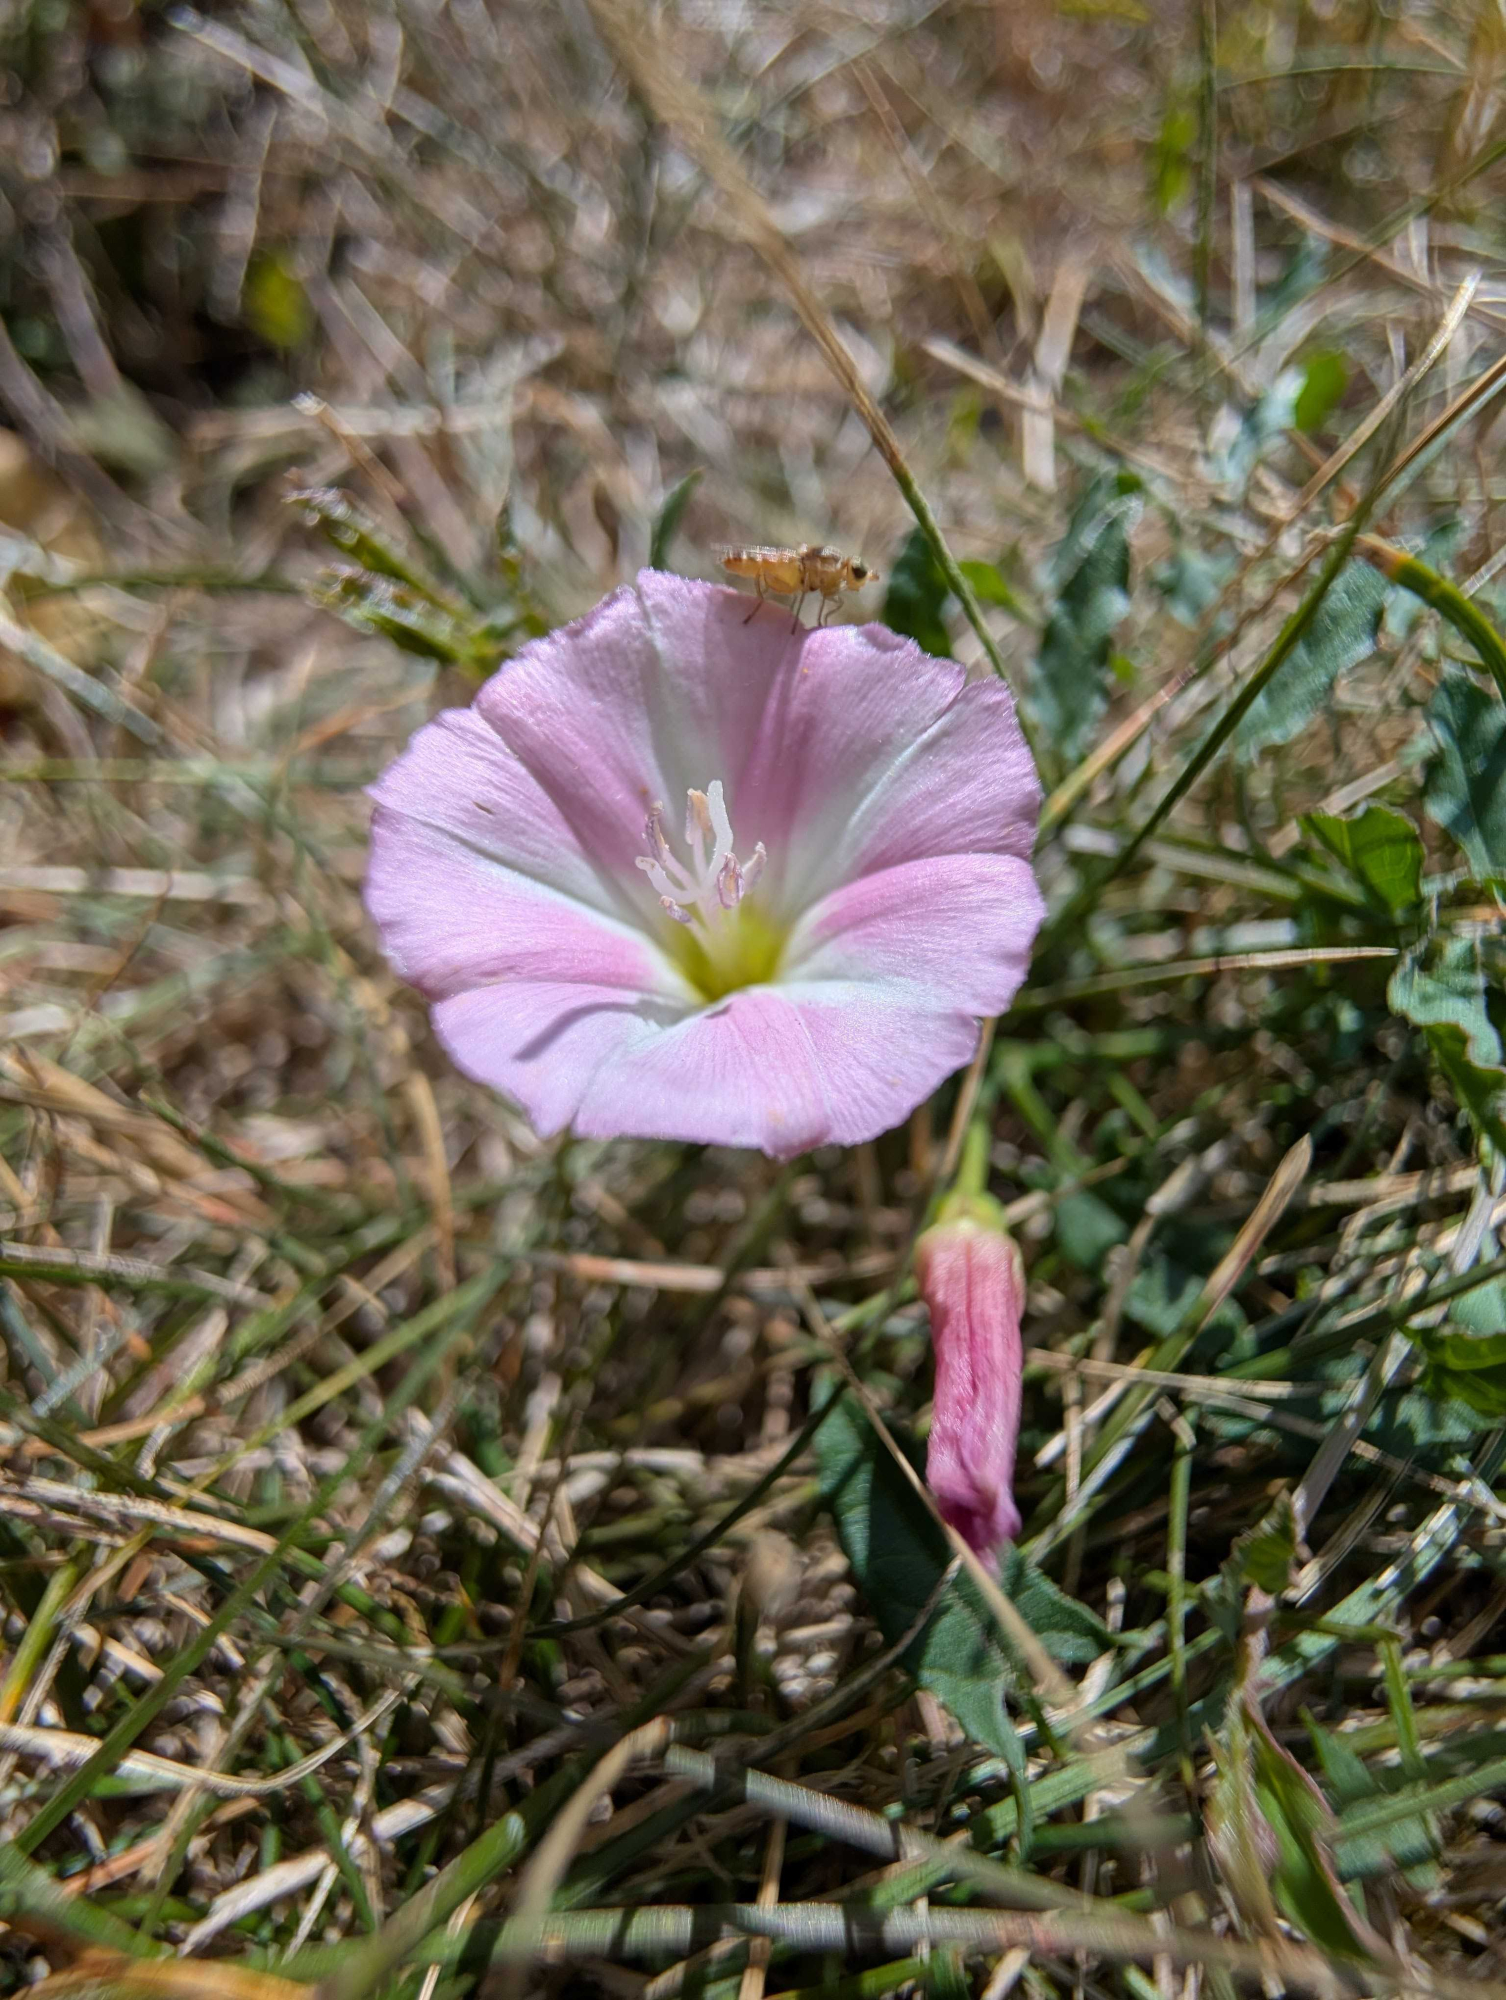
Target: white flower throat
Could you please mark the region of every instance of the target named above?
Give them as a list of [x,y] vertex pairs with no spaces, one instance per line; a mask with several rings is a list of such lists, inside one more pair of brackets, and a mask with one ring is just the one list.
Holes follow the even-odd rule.
[[649,813],[644,832],[650,852],[635,858],[657,893],[662,907],[675,922],[698,929],[710,938],[726,928],[729,918],[758,881],[768,858],[761,840],[744,864],[733,851],[733,837],[721,780],[713,780],[704,791],[693,789],[687,791],[684,843],[689,855],[688,866],[674,855],[664,828],[664,804],[656,802]]

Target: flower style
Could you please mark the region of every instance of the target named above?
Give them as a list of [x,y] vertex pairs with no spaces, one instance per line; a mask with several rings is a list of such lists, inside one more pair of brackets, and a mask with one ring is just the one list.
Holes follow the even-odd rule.
[[651,1137],[752,1146],[789,1158],[819,1143],[864,1141],[895,1124],[975,1050],[979,1017],[1003,1010],[1022,981],[1042,907],[1030,864],[1040,789],[1007,692],[997,681],[967,684],[963,671],[879,627],[789,630],[787,619],[747,616],[747,600],[734,591],[646,570],[581,620],[527,646],[479,691],[470,709],[445,711],[422,729],[377,783],[366,900],[394,968],[431,1000],[437,1035],[460,1068],[518,1101],[540,1133]]
[[988,1196],[966,1194],[949,1198],[939,1221],[919,1237],[914,1255],[917,1284],[930,1313],[935,1362],[935,1389],[925,1477],[941,1514],[980,1555],[990,1555],[1018,1534],[1021,1521],[1012,1490],[1021,1409],[1023,1357],[1021,1323],[1025,1300],[1025,1279],[1019,1251],[1003,1227],[1002,1210]]

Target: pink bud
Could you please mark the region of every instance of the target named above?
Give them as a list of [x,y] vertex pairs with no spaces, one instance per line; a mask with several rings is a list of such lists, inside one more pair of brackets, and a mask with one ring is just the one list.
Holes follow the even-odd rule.
[[996,1217],[997,1205],[984,1197],[955,1200],[953,1213],[925,1232],[916,1245],[915,1266],[919,1291],[929,1309],[935,1357],[935,1392],[926,1477],[941,1514],[978,1553],[988,1556],[1017,1535],[1022,1521],[1011,1492],[1021,1408],[1023,1354],[1020,1328],[1026,1289],[1020,1253]]

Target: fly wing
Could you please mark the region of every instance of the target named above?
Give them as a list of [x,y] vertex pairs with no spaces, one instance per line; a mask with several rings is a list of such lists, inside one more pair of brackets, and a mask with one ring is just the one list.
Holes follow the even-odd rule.
[[801,564],[798,552],[789,548],[761,545],[718,546],[713,550],[720,564],[732,574],[759,579],[766,589],[778,594],[791,594],[801,589]]

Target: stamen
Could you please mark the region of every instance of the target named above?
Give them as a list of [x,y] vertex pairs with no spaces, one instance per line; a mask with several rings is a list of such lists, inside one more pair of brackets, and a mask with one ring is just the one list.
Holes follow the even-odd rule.
[[[662,899],[675,897],[676,893],[684,885],[675,883],[664,866],[647,856],[638,856],[635,863],[648,877],[652,885],[659,893]],[[684,870],[675,870],[683,876]]]
[[645,826],[645,837],[656,858],[662,862],[671,860],[671,852],[663,825],[663,802],[656,802],[649,813]]
[[732,852],[733,840],[730,819],[725,806],[723,784],[718,780],[712,782],[708,788],[705,802],[714,834],[713,866],[717,866]]
[[689,865],[673,854],[665,829],[663,803],[655,802],[646,818],[644,836],[649,852],[636,857],[636,865],[644,872],[668,915],[678,923],[695,926],[707,934],[718,931],[759,879],[768,857],[761,841],[745,866],[733,852],[733,835],[722,782],[715,779],[704,790],[688,789],[684,827]]
[[707,795],[694,788],[687,791],[687,805],[685,825],[685,843],[694,850],[714,837]]

